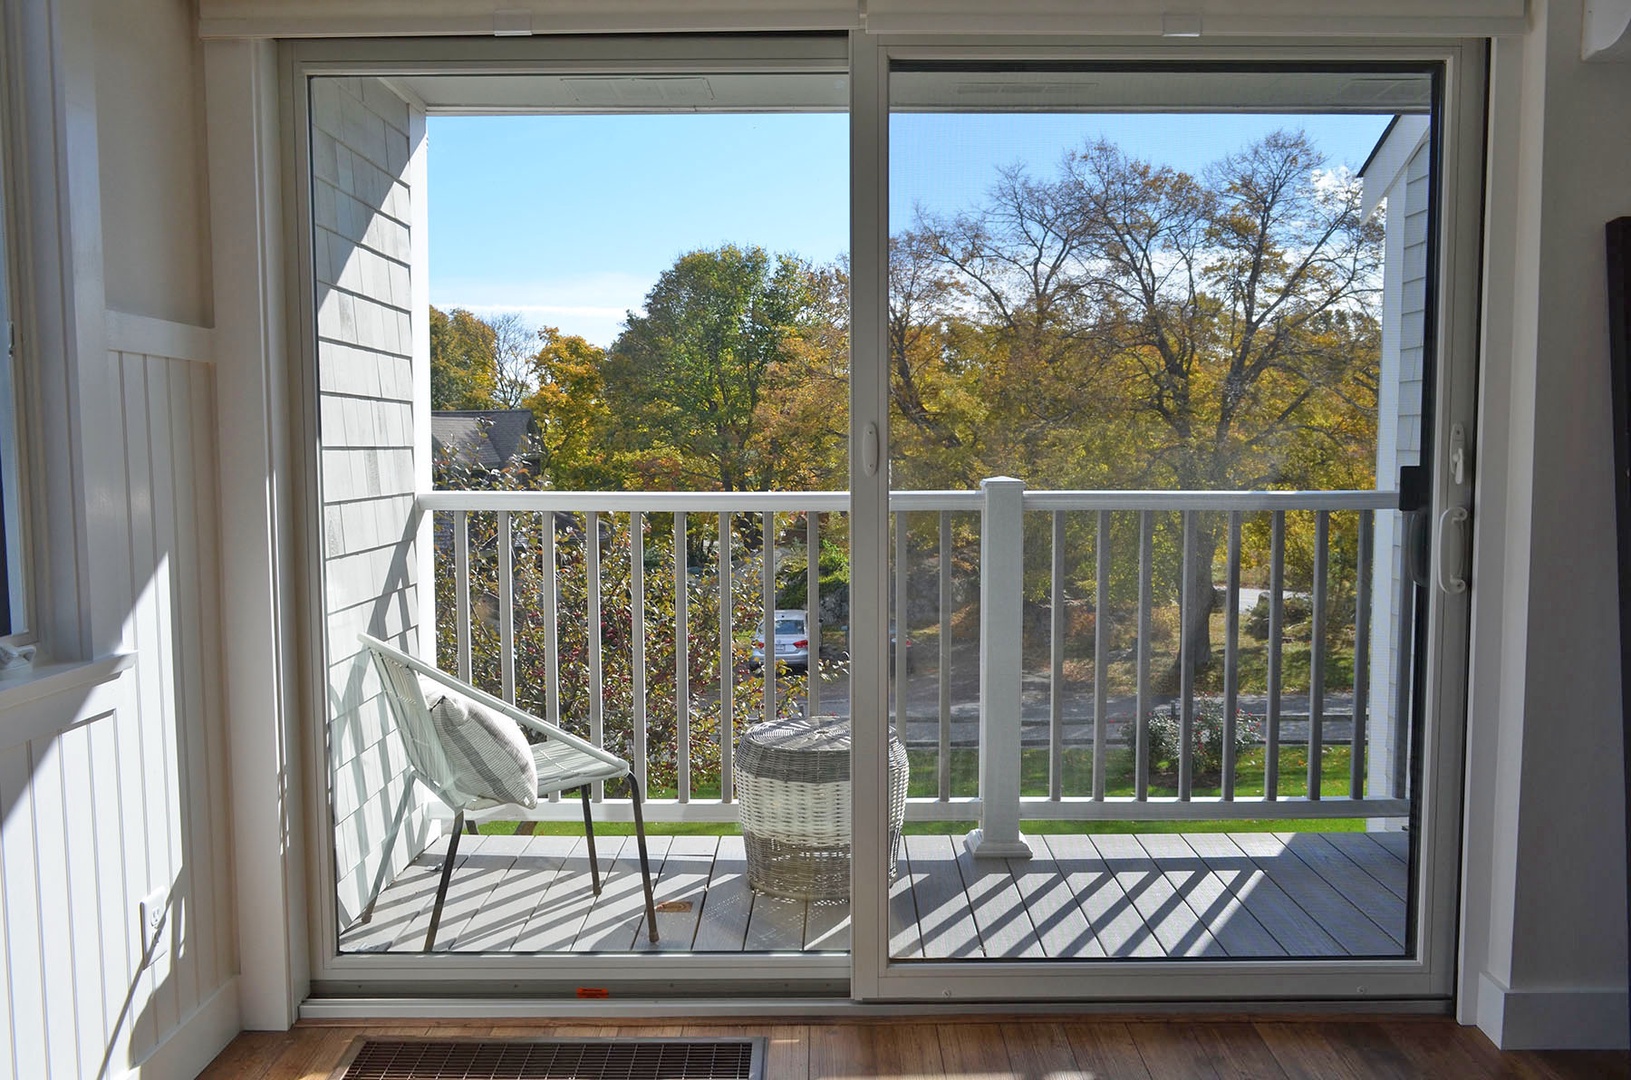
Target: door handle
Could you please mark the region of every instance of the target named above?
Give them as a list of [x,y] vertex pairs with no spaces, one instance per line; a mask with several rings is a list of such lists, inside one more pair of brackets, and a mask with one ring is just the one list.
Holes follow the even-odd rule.
[[880,463],[879,426],[874,422],[869,422],[865,428],[862,441],[862,463],[864,472],[868,476],[873,476],[877,474]]
[[1456,506],[1445,509],[1439,517],[1438,544],[1435,561],[1439,588],[1448,594],[1457,595],[1467,592],[1468,584],[1461,565],[1466,547],[1464,542],[1456,543],[1457,565],[1455,574],[1449,573],[1446,555],[1451,548],[1448,537],[1453,527],[1459,538],[1470,515],[1465,507]]

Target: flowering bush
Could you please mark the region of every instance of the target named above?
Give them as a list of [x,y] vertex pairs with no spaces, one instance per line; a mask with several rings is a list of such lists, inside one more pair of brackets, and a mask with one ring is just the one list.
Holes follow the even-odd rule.
[[[1194,776],[1215,776],[1221,774],[1225,733],[1225,712],[1221,702],[1213,700],[1198,700],[1195,704],[1192,732],[1192,767]],[[1152,767],[1174,773],[1178,771],[1181,724],[1181,717],[1178,702],[1173,702],[1151,711],[1148,718],[1149,750]],[[1234,730],[1234,759],[1259,743],[1261,736],[1261,719],[1237,709]]]

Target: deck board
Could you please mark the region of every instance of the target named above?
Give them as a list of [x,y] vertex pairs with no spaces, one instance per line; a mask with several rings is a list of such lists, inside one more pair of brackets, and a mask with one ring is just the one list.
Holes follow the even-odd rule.
[[[1406,868],[1379,834],[1151,833],[1037,835],[1031,860],[977,860],[951,835],[904,836],[898,876],[889,888],[890,955],[895,958],[1038,958],[1400,955],[1404,936]],[[660,942],[648,942],[634,838],[601,837],[602,896],[592,896],[583,837],[481,835],[464,837],[438,937],[438,952],[846,952],[852,943],[849,904],[841,900],[810,904],[755,893],[747,886],[745,848],[741,836],[651,836],[649,846],[656,900],[691,905],[658,914]],[[344,952],[420,950],[447,838],[440,839],[410,864],[377,900],[372,920],[342,933]]]
[[1225,835],[1182,833],[1185,842],[1207,862],[1208,866],[1291,956],[1343,956],[1347,951],[1310,915]]
[[1330,844],[1357,864],[1401,900],[1408,899],[1408,867],[1389,852],[1374,838],[1378,834],[1366,833],[1331,833],[1327,834],[1310,834]]
[[1229,956],[1285,956],[1285,950],[1181,836],[1174,834],[1153,834],[1133,837],[1167,880]]

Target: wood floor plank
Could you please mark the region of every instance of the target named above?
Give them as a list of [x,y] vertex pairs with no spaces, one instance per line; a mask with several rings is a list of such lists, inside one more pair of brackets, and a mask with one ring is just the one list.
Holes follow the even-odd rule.
[[1080,1075],[1078,1063],[1063,1025],[1049,1022],[1026,1022],[1001,1025],[1003,1040],[1015,1077],[1059,1077]]
[[868,1072],[862,1075],[877,1077],[889,1077],[895,1080],[940,1080],[946,1073],[941,1056],[937,1025],[923,1022],[867,1025],[863,1030]]
[[462,952],[508,951],[513,948],[523,929],[550,888],[556,876],[581,840],[563,836],[495,837],[491,840],[507,841],[520,849],[498,884],[489,894],[486,902],[458,931],[453,950]]
[[[1387,889],[1374,877],[1315,833],[1278,833],[1271,836],[1283,846],[1284,851],[1300,859],[1308,865],[1402,948],[1405,935],[1406,901]],[[1267,850],[1271,834],[1259,834],[1259,841]]]
[[1219,1074],[1207,1057],[1191,1026],[1186,1024],[1151,1022],[1129,1023],[1132,1037],[1151,1076],[1165,1080],[1217,1080]]
[[977,858],[962,844],[956,844],[957,869],[962,879],[985,956],[989,958],[1041,958],[1046,955],[1027,911],[1025,902],[1009,869],[1009,860],[996,858]]
[[[1351,955],[1398,955],[1399,945],[1305,863],[1280,850],[1280,843],[1268,834],[1231,833],[1218,835],[1249,857],[1328,934]],[[1266,843],[1259,836],[1269,836]]]
[[811,1026],[740,1020],[518,1020],[497,1024],[445,1020],[424,1025],[301,1021],[290,1033],[242,1033],[200,1075],[208,1080],[327,1080],[356,1039],[425,1035],[435,1038],[544,1038],[767,1037],[768,1076],[774,1080],[883,1080],[942,1075],[972,1078],[1091,1077],[1139,1080],[1173,1077],[1414,1077],[1462,1080],[1580,1080],[1631,1076],[1631,1054],[1624,1052],[1500,1052],[1476,1029],[1462,1027],[1449,1018],[1381,1017],[1374,1020],[1298,1018],[1253,1021],[1109,1020],[1053,1021],[977,1014],[934,1021],[864,1020]]
[[923,955],[928,958],[973,957],[984,956],[981,940],[957,864],[956,842],[952,837],[941,835],[909,835],[902,838],[911,865],[914,899],[918,915]]
[[870,1064],[860,1027],[853,1024],[810,1025],[809,1030],[808,1080],[854,1080],[861,1077],[876,1077],[876,1072],[869,1069]]
[[[569,951],[590,911],[594,900],[586,840],[578,836],[519,933],[512,948],[518,952],[560,952]],[[604,867],[608,847],[607,843],[596,843]],[[619,850],[621,838],[609,837],[611,851]]]
[[1414,1080],[1418,1075],[1404,1054],[1376,1024],[1359,1024],[1295,1022],[1259,1022],[1255,1026],[1289,1080]]
[[942,1065],[948,1077],[1006,1077],[1014,1075],[1014,1069],[999,1024],[959,1023],[940,1023],[936,1029],[939,1041]]
[[1285,950],[1195,851],[1177,834],[1149,834],[1134,836],[1135,840],[1229,956],[1285,956]]
[[1254,862],[1224,835],[1208,833],[1181,833],[1184,840],[1291,956],[1345,956],[1347,951]]
[[1192,1024],[1196,1042],[1222,1080],[1274,1080],[1285,1077],[1285,1073],[1254,1026],[1244,1022],[1221,1022]]
[[1337,832],[1309,834],[1331,845],[1363,869],[1401,900],[1408,900],[1408,867],[1374,840],[1371,833]]
[[741,952],[744,945],[753,898],[746,879],[745,843],[740,835],[719,837],[718,854],[713,866],[695,938],[695,951]]
[[810,1080],[809,1027],[802,1025],[774,1025],[767,1036],[765,1077],[784,1078],[788,1080]]
[[1222,957],[1226,952],[1166,878],[1150,861],[1134,836],[1123,834],[1102,834],[1088,838],[1129,899],[1137,909],[1168,956]]
[[807,907],[803,948],[807,951],[849,952],[851,936],[850,903],[845,900],[811,902]]
[[[690,951],[693,947],[720,838],[711,836],[673,836],[654,882],[654,898],[658,907],[657,918],[660,939],[653,944],[645,931],[643,909],[633,942],[634,951]],[[689,905],[680,910],[663,910],[664,904],[672,907]]]
[[1038,844],[1037,857],[1027,860],[1008,860],[1008,868],[1027,911],[1044,955],[1055,958],[1103,958],[1105,951],[1055,863],[1047,857],[1047,847]]
[[[604,861],[602,893],[597,897],[572,946],[573,952],[626,952],[634,950],[635,934],[645,922],[644,880],[641,873],[636,837],[628,836],[615,857]],[[648,863],[654,878],[659,874],[672,838],[668,836],[651,836],[647,839]]]
[[1127,1023],[1113,1021],[1068,1022],[1062,1026],[1083,1076],[1139,1080],[1151,1080],[1151,1076]]
[[1096,848],[1082,834],[1052,834],[1039,837],[1056,863],[1069,892],[1077,902],[1107,956],[1165,956],[1161,944]]

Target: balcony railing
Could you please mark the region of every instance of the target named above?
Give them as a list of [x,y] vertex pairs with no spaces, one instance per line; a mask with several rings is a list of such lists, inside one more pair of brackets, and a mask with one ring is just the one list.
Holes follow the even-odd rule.
[[[977,491],[892,492],[895,614],[901,646],[892,648],[892,718],[920,773],[932,761],[933,793],[908,800],[908,819],[977,820],[987,839],[1017,838],[1021,819],[1229,819],[1400,816],[1409,808],[1391,777],[1368,782],[1375,515],[1400,508],[1394,491],[1026,491],[1020,482],[997,477]],[[625,751],[647,788],[654,723],[672,742],[673,785],[647,811],[653,821],[734,821],[730,736],[766,715],[800,709],[819,715],[841,683],[825,685],[815,671],[822,649],[820,538],[849,509],[848,493],[438,492],[419,495],[419,508],[434,515],[439,549],[451,548],[453,650],[460,677],[472,678],[478,624],[498,658],[494,692],[517,701],[517,609],[541,622],[543,688],[528,697],[551,722],[562,722],[562,630],[570,619],[601,632],[584,633],[582,716],[569,715],[597,745],[607,743],[606,603],[627,607],[627,686],[613,695],[627,703]],[[1221,693],[1199,694],[1190,634],[1178,632],[1176,692],[1158,693],[1154,623],[1174,608],[1155,599],[1179,558],[1184,599],[1204,595],[1194,580],[1198,539],[1207,528],[1225,550]],[[1266,690],[1251,696],[1250,724],[1261,727],[1263,794],[1237,791],[1235,737],[1245,698],[1240,689],[1241,570],[1246,547],[1267,558]],[[786,587],[777,541],[801,530],[811,675],[791,682],[772,663],[753,673],[744,663],[748,633],[772,643],[778,580]],[[1067,716],[1068,665],[1067,534],[1093,564],[1094,601],[1089,722],[1071,724]],[[957,700],[956,633],[956,594],[971,595],[978,578],[978,795],[954,782],[957,718],[973,702]],[[1348,723],[1330,717],[1326,690],[1333,575],[1352,583],[1352,689]],[[1047,628],[1032,631],[1030,681],[1048,683],[1046,716],[1025,717],[1027,533],[1033,538],[1032,579],[1047,549]],[[1292,599],[1310,609],[1306,706],[1289,712],[1282,628]],[[1224,731],[1217,793],[1197,784],[1194,735],[1203,701],[1221,704]],[[1177,715],[1179,749],[1174,791],[1151,777],[1151,713],[1164,703]],[[708,599],[714,675],[702,686],[694,679],[697,596]],[[1045,726],[1047,794],[1022,794],[1022,757]],[[1351,753],[1345,793],[1322,793],[1323,747],[1345,741]],[[936,640],[932,713],[923,707],[929,680],[913,674],[912,630]],[[562,537],[577,545],[584,585],[576,607],[562,603]],[[688,690],[653,698],[647,648],[660,635],[673,654],[659,675]],[[1289,519],[1310,570],[1307,591],[1287,591]],[[1133,758],[1132,791],[1118,794],[1108,776],[1109,749],[1119,741]],[[1306,772],[1295,795],[1284,793],[1283,750],[1293,742],[1306,748]],[[1065,764],[1073,744],[1092,750],[1089,781],[1069,784]],[[1132,669],[1131,712],[1111,701],[1112,668]],[[933,622],[911,620],[915,597],[931,575],[936,602]],[[476,570],[496,595],[483,616],[475,614],[470,584]],[[574,818],[575,807],[555,801],[530,813],[539,820]],[[539,572],[518,592],[516,551],[536,559]],[[608,592],[601,564],[614,554],[627,571]],[[1138,599],[1118,617],[1108,600],[1118,588]],[[1113,631],[1136,631],[1131,648],[1112,653]],[[699,535],[712,537],[701,571],[692,561]],[[486,543],[473,557],[470,526],[480,518]],[[1386,721],[1380,734],[1399,743],[1408,725]],[[697,757],[707,752],[709,790],[697,782]],[[731,542],[744,531],[758,532],[756,551]],[[628,816],[626,802],[608,799],[610,817]],[[1046,639],[1046,664],[1035,662],[1037,633]],[[1157,533],[1165,537],[1166,569],[1158,569]],[[1344,543],[1332,543],[1335,518],[1342,519]],[[648,611],[662,610],[667,625],[652,626]],[[739,615],[745,597],[753,606],[751,623]]]

